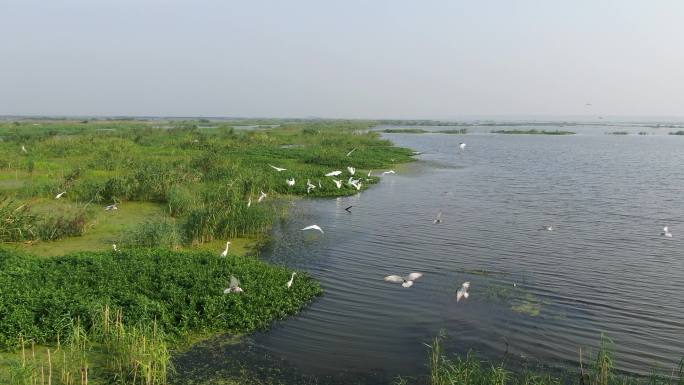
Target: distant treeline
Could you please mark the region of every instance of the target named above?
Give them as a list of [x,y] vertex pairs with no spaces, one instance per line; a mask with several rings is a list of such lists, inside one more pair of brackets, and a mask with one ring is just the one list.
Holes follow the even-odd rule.
[[457,129],[444,130],[434,131],[430,131],[419,128],[404,128],[406,129],[398,128],[392,129],[386,129],[381,132],[388,133],[393,133],[416,134],[431,133],[454,134],[467,134],[468,130],[467,128]]
[[496,130],[490,132],[497,134],[505,134],[538,135],[574,135],[576,132],[558,130],[552,131],[531,129],[529,130]]

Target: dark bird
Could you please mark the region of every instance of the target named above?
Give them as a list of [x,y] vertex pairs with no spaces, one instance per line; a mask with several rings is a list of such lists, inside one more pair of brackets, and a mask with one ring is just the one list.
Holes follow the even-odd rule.
[[349,205],[351,206],[346,207],[344,210],[350,213],[351,213],[351,210],[350,209],[354,206]]

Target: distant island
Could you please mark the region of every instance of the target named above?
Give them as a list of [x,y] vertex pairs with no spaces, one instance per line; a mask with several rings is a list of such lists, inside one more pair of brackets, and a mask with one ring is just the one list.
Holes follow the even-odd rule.
[[574,135],[576,132],[558,130],[552,131],[541,130],[533,129],[528,130],[496,130],[490,132],[497,134],[506,134],[519,135],[517,134],[526,135]]
[[681,130],[674,132],[670,132],[669,135],[684,135],[684,131],[682,130]]
[[392,133],[415,134],[432,133],[453,134],[467,134],[468,130],[467,128],[458,129],[454,129],[434,131],[430,131],[419,128],[392,128],[390,129],[386,129],[381,132],[386,133]]

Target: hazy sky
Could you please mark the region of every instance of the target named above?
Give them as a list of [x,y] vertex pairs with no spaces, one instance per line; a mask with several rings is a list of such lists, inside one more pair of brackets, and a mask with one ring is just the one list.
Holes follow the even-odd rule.
[[584,115],[684,115],[684,1],[584,0],[488,0],[400,1],[346,0],[342,1],[254,0],[0,0],[0,114],[261,116],[268,117],[453,118],[465,115],[521,114]]

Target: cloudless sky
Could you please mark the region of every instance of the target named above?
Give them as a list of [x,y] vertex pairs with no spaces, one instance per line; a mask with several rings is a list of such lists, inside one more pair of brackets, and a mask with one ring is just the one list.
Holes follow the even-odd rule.
[[230,116],[257,117],[452,118],[468,115],[684,115],[684,1],[678,0],[476,0],[413,1],[331,0],[0,0],[0,114]]

